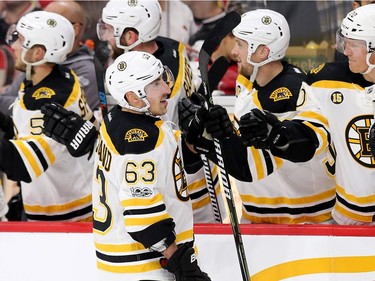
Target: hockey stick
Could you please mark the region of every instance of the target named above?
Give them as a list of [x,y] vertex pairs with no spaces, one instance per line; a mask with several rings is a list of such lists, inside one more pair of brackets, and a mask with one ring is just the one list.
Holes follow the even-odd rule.
[[[207,37],[203,44],[199,54],[199,64],[204,91],[204,95],[207,101],[207,106],[209,107],[213,106],[213,101],[208,82],[208,64],[211,55],[222,39],[229,33],[240,23],[241,19],[240,15],[236,12],[232,11],[225,16],[220,22],[219,21]],[[226,196],[232,229],[239,261],[242,275],[244,281],[249,281],[250,277],[243,243],[236,211],[232,189],[231,189],[229,176],[227,172],[222,154],[222,149],[220,141],[214,138],[216,156],[218,160],[222,182]]]
[[[201,153],[201,157],[203,164],[207,188],[208,192],[209,192],[210,200],[214,216],[216,222],[222,223],[222,218],[220,209],[217,197],[210,166],[209,161],[205,155]],[[211,88],[216,88],[222,78],[227,70],[229,66],[229,61],[224,57],[222,56],[217,59],[214,62],[211,66],[208,72],[208,82]],[[202,84],[199,88],[198,93],[203,93],[204,89]]]

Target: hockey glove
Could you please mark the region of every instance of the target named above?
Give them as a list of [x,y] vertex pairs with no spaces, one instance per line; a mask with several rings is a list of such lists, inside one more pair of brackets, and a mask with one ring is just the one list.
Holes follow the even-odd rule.
[[203,105],[205,101],[203,96],[202,96],[198,93],[193,93],[190,98],[184,98],[179,102],[178,106],[179,122],[179,126],[182,132],[186,132],[188,127],[189,123],[194,116],[195,112]]
[[209,281],[211,280],[207,274],[200,269],[197,262],[196,255],[193,248],[189,247],[186,243],[181,246],[178,249],[170,258],[169,261],[165,258],[160,259],[160,263],[162,267],[175,275],[177,281]]
[[375,157],[375,123],[370,127],[369,136],[369,144],[372,155]]
[[44,123],[43,133],[47,136],[64,145],[65,145],[70,154],[74,157],[80,157],[92,151],[98,134],[95,127],[92,123],[81,118],[79,115],[72,111],[68,111],[59,104],[52,103],[50,104],[46,104],[42,106],[41,111],[44,115],[43,117]]
[[11,117],[0,112],[0,127],[1,131],[3,131],[5,140],[6,139],[13,139],[15,135],[14,134],[13,121]]
[[275,115],[267,111],[262,111],[256,108],[250,112],[241,117],[240,122],[240,135],[241,139],[246,146],[253,146],[258,149],[267,149],[275,147],[282,150],[286,149],[288,145],[288,139],[285,134],[285,129],[282,124]]
[[211,135],[213,139],[214,138],[219,139],[217,140],[222,140],[229,137],[234,133],[232,123],[229,117],[225,108],[220,105],[214,105],[209,109],[207,117],[204,120],[204,126],[206,129],[207,133]]

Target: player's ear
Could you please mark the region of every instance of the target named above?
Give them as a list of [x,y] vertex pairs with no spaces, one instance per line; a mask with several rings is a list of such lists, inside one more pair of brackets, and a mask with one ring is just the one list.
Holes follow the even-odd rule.
[[136,107],[138,107],[138,104],[139,106],[142,100],[133,92],[131,91],[124,93],[126,101],[130,104],[129,105]]

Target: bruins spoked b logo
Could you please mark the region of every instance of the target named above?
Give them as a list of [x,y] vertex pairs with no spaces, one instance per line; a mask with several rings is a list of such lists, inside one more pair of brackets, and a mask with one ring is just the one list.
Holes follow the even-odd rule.
[[369,130],[373,119],[373,115],[363,115],[355,118],[350,121],[346,129],[345,135],[348,148],[355,161],[362,165],[369,168],[375,168],[375,159],[372,155],[369,146]]

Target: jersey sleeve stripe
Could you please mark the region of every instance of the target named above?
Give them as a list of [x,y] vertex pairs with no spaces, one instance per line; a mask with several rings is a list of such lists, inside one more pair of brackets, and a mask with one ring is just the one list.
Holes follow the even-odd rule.
[[27,142],[32,148],[36,154],[42,166],[44,171],[48,168],[48,164],[42,153],[38,148],[35,143],[31,142]]
[[52,164],[55,162],[55,157],[53,152],[52,151],[50,146],[46,140],[42,137],[31,137],[27,139],[29,139],[35,142],[37,142],[37,144],[41,146],[43,151],[47,157],[51,165]]
[[30,205],[24,204],[25,210],[28,212],[39,212],[43,211],[45,213],[52,213],[63,212],[74,209],[75,208],[90,204],[91,207],[92,196],[91,194],[84,197],[65,204],[57,205],[44,206],[36,205]]
[[[26,165],[27,168],[28,166],[28,171],[30,167],[31,168],[36,178],[40,176],[42,172],[40,167],[38,165],[38,161],[36,161],[36,158],[34,154],[32,153],[34,152],[33,150],[28,148],[22,140],[19,141],[15,140],[13,142],[16,147],[21,153],[20,153],[22,158],[25,160],[26,160],[29,165]],[[31,177],[30,170],[29,172],[29,173]]]
[[165,213],[157,216],[154,216],[146,218],[145,217],[141,218],[136,218],[138,217],[133,218],[129,218],[125,217],[124,220],[124,222],[127,227],[136,226],[148,226],[157,223],[157,222],[171,218],[169,215],[170,214]]

